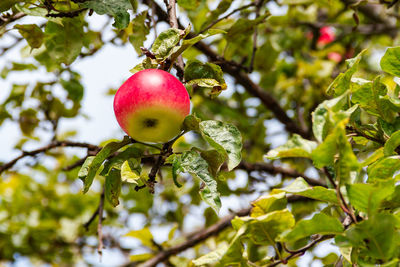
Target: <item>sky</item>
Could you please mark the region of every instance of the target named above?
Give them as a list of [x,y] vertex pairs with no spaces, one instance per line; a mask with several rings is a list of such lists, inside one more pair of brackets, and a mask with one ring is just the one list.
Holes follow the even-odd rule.
[[[92,56],[78,60],[71,65],[72,69],[80,73],[82,77],[82,83],[85,88],[85,94],[83,99],[81,112],[85,115],[72,119],[61,119],[59,126],[59,133],[77,129],[78,135],[68,139],[96,144],[111,138],[122,139],[124,134],[118,125],[115,119],[112,105],[113,97],[105,95],[110,88],[116,89],[132,74],[128,71],[140,61],[133,47],[129,44],[122,46],[115,46],[108,44]],[[0,161],[6,161],[19,155],[19,151],[12,149],[18,140],[15,136],[20,136],[20,131],[16,123],[7,121],[0,126]],[[48,80],[48,75],[45,70],[41,69],[37,73],[25,72],[15,72],[4,80],[0,79],[0,103],[8,96],[12,82],[23,83],[27,81]],[[96,266],[117,266],[124,263],[122,257],[115,251],[104,249],[101,263],[97,253],[87,253],[84,258]],[[27,63],[31,61],[21,58],[20,49],[27,44],[24,42],[0,58],[0,70],[9,62],[13,61]],[[267,134],[274,133],[274,137],[268,137],[275,147],[284,143],[287,135],[275,135],[275,133],[283,130],[283,126],[278,122],[270,120]],[[220,216],[228,214],[230,208],[236,210],[240,207],[244,208],[243,203],[249,203],[252,199],[243,199],[239,202],[237,198],[223,198]],[[38,130],[37,135],[45,138],[40,142],[30,142],[23,148],[27,150],[37,148],[49,142],[51,136],[43,130]],[[106,17],[93,14],[89,19],[89,24],[92,29],[97,30],[101,29],[106,22]],[[140,229],[145,223],[142,216],[133,216],[130,221],[129,229]],[[167,237],[169,228],[157,228],[152,230],[158,242],[164,241]],[[333,251],[338,251],[327,241],[317,252],[321,256]],[[239,173],[237,180],[229,185],[233,188],[238,187],[245,183],[245,176]],[[186,219],[186,226],[199,225],[197,215]],[[298,262],[299,266],[310,266],[310,255],[306,255]],[[18,20],[18,24],[29,23],[34,23],[42,20],[38,18],[33,18]],[[102,40],[108,40],[112,35],[110,23],[108,25]],[[273,6],[269,6],[272,13],[278,14],[286,11]],[[22,257],[17,266],[27,266],[27,260]],[[6,46],[10,40],[4,38],[0,40],[0,46]],[[136,244],[133,240],[123,240],[129,246]],[[194,214],[200,214],[206,205],[202,205]],[[75,148],[74,152],[85,154],[85,150]],[[221,96],[228,96],[233,92],[228,89]],[[151,47],[151,39],[145,43],[145,47]],[[322,263],[313,263],[312,267],[322,266]],[[160,25],[159,32],[168,25]],[[22,160],[19,166],[24,165]],[[228,83],[232,79],[227,78]]]

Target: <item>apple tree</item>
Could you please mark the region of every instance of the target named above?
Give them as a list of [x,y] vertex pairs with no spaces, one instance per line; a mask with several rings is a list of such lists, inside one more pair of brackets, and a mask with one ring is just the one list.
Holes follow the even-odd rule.
[[[0,5],[0,73],[2,88],[0,96],[0,130],[17,125],[17,134],[0,131],[4,145],[12,145],[12,156],[6,147],[1,154],[0,173],[0,264],[11,264],[72,266],[100,264],[97,257],[116,266],[314,266],[400,266],[400,78],[400,51],[398,30],[400,5],[398,1],[306,0],[253,1],[239,0],[107,0],[1,0]],[[184,86],[191,100],[191,115],[173,120],[174,106],[163,109],[149,109],[146,114],[157,115],[163,127],[154,127],[155,136],[169,137],[161,143],[151,142],[152,129],[126,136],[122,130],[99,143],[77,138],[82,127],[67,132],[60,126],[86,116],[83,111],[87,89],[84,83],[85,73],[77,70],[79,63],[100,53],[109,47],[119,50],[126,47],[139,58],[121,76],[112,78],[120,85],[128,77],[152,68],[172,73]],[[111,104],[118,87],[98,92]],[[127,58],[109,57],[106,67],[110,69]],[[137,86],[148,86],[150,78]],[[97,21],[106,21],[101,27],[95,26]],[[173,135],[163,134],[173,128]],[[38,78],[27,81],[26,76]]]

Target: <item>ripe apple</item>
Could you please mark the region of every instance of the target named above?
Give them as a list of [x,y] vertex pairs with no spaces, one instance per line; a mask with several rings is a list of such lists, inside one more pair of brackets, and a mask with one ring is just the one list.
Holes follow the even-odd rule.
[[157,69],[145,69],[134,74],[119,88],[114,98],[114,110],[116,118],[119,124],[124,131],[135,140],[143,142],[164,143],[170,140],[176,136],[181,132],[181,127],[184,119],[190,112],[190,102],[189,95],[185,87],[179,80],[169,73],[165,71]]
[[341,62],[342,58],[342,55],[340,53],[336,52],[330,52],[329,54],[328,52],[327,58],[332,61],[337,63]]
[[320,35],[317,41],[317,45],[325,45],[330,43],[334,41],[335,39],[335,31],[333,27],[331,27],[325,26],[320,29]]

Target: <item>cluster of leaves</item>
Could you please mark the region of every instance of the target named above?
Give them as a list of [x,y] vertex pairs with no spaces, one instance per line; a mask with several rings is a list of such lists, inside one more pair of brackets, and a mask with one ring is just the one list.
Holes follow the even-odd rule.
[[[366,1],[351,3],[345,0],[297,1],[269,1],[272,9],[285,10],[279,15],[271,15],[265,1],[232,1],[181,0],[177,3],[184,18],[190,21],[185,30],[170,29],[160,32],[153,41],[151,36],[169,17],[157,1],[107,0],[28,1],[2,0],[0,4],[0,36],[15,39],[17,45],[0,47],[1,53],[6,53],[23,43],[23,62],[8,61],[0,72],[1,79],[16,77],[20,72],[48,73],[35,83],[15,83],[0,107],[0,124],[7,120],[18,123],[24,136],[16,146],[22,153],[21,159],[46,152],[46,157],[30,160],[29,172],[13,162],[0,166],[2,173],[0,207],[0,261],[12,262],[18,260],[19,255],[26,256],[33,262],[73,265],[82,260],[83,254],[94,250],[95,244],[90,237],[96,236],[97,226],[91,222],[104,187],[104,237],[105,245],[129,253],[131,262],[143,262],[172,249],[167,262],[175,266],[200,265],[275,266],[280,263],[296,264],[296,259],[325,240],[333,241],[341,253],[313,257],[327,265],[342,261],[344,265],[386,264],[395,267],[399,261],[400,194],[398,182],[399,160],[399,86],[394,76],[399,76],[399,48],[389,48],[380,63],[385,74],[377,77],[378,70],[370,56],[396,43],[397,28],[386,25],[385,18],[370,18],[375,12],[362,12],[370,7]],[[44,129],[51,133],[50,145],[68,136],[57,129],[58,120],[78,117],[85,89],[81,83],[81,75],[74,70],[74,62],[93,55],[109,44],[117,46],[128,44],[145,59],[132,69],[131,73],[148,68],[160,68],[173,72],[174,66],[191,95],[194,115],[186,118],[182,131],[187,135],[163,145],[142,144],[126,137],[121,141],[113,139],[105,141],[102,146],[86,145],[87,157],[79,158],[54,147],[33,153],[27,151],[26,141],[48,142],[40,130]],[[217,213],[223,203],[234,205],[235,210],[245,207],[260,194],[248,216],[233,218],[232,225],[209,237],[206,242],[192,243],[192,254],[176,256],[175,246],[186,242],[184,231],[193,230],[193,218],[205,227],[219,225]],[[138,254],[137,246],[121,246],[114,229],[138,228],[142,229],[131,231],[125,237],[140,239],[143,254]],[[300,136],[288,131],[275,131],[276,119],[286,125],[287,121],[279,116],[281,111],[306,130]],[[88,19],[92,13],[111,18],[114,28],[92,29]],[[330,44],[318,42],[321,27],[334,27],[335,36]],[[168,241],[156,243],[159,229],[169,227]],[[339,75],[346,58],[351,58],[368,45],[373,48],[347,61],[348,69]],[[292,136],[285,145],[269,150],[286,135]],[[145,219],[143,225],[130,224],[132,216]],[[305,172],[316,173],[311,180],[305,174],[293,181],[293,177]],[[84,196],[79,194],[81,183],[77,177],[83,181]],[[153,43],[148,49],[143,46],[148,38]],[[341,57],[332,61],[330,53],[335,53]],[[31,17],[37,17],[40,23],[29,22]],[[180,62],[180,55],[185,59],[184,69]],[[276,103],[282,108],[277,110],[271,103]],[[320,186],[311,186],[314,180]]]
[[[399,145],[399,124],[397,115],[400,111],[398,96],[400,88],[390,75],[399,76],[400,64],[398,58],[400,47],[395,47],[387,50],[381,61],[381,67],[388,74],[384,77],[378,76],[372,80],[353,77],[358,68],[363,51],[357,57],[347,60],[348,70],[338,76],[326,90],[335,97],[322,102],[313,113],[313,133],[316,141],[306,140],[296,134],[284,145],[269,151],[266,157],[270,159],[297,158],[306,158],[312,161],[316,169],[324,169],[331,178],[331,189],[318,186],[311,187],[302,178],[298,178],[290,185],[282,189],[275,189],[269,194],[258,199],[252,203],[253,207],[250,217],[237,217],[231,223],[237,232],[229,244],[223,243],[214,251],[195,260],[194,265],[203,265],[217,262],[223,266],[227,264],[244,264],[249,261],[262,265],[272,261],[265,246],[273,246],[281,262],[287,262],[286,255],[296,255],[307,240],[328,238],[333,238],[348,266],[355,264],[362,266],[370,264],[385,264],[385,266],[398,266],[400,254],[400,189],[398,173],[400,169],[399,157],[396,151]],[[296,220],[294,214],[287,209],[286,195],[296,195],[313,199],[325,204],[322,209],[316,211],[312,218]],[[341,207],[353,221],[351,225],[346,224],[344,215],[337,217]],[[287,249],[284,253],[277,248],[278,244]],[[245,257],[243,243],[246,243],[247,251]]]
[[[234,125],[212,120],[202,121],[193,115],[189,115],[185,120],[183,127],[184,132],[195,130],[208,142],[213,149],[208,151],[197,147],[192,147],[191,150],[180,152],[179,155],[164,149],[176,142],[176,138],[163,146],[163,148],[155,147],[155,150],[161,151],[160,157],[164,157],[163,160],[172,165],[172,177],[174,182],[177,187],[181,187],[177,179],[179,172],[187,172],[198,178],[202,181],[203,185],[200,191],[201,196],[217,213],[221,206],[221,202],[217,187],[216,177],[223,163],[227,161],[227,165],[229,171],[236,167],[241,161],[241,156],[242,142],[240,133]],[[136,141],[126,136],[121,142],[111,142],[105,145],[101,151],[95,156],[89,156],[85,161],[79,172],[78,176],[84,183],[84,193],[88,191],[97,173],[105,177],[105,196],[114,207],[119,204],[119,196],[121,192],[121,184],[123,181],[134,184],[140,188],[152,182],[152,178],[144,171],[142,171],[141,160],[144,151],[135,146]]]

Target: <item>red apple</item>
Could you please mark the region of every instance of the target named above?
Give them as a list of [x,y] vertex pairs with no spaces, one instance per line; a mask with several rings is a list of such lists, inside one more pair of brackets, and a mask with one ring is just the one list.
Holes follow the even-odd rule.
[[135,140],[143,142],[164,143],[170,140],[176,136],[181,132],[181,127],[184,119],[190,112],[190,101],[188,93],[185,87],[179,80],[169,73],[165,71],[157,69],[145,69],[134,74],[119,88],[114,98],[114,110],[116,118],[119,124],[124,131]]
[[320,45],[325,45],[330,43],[334,41],[335,39],[335,31],[333,27],[331,27],[325,26],[320,29],[320,35],[317,41],[317,44]]
[[327,57],[328,59],[337,63],[341,62],[342,58],[342,55],[340,53],[336,52],[332,52],[328,53]]

